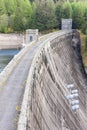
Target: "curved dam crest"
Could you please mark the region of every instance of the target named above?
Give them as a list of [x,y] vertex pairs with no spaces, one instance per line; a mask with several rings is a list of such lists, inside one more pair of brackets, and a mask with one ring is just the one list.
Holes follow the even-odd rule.
[[[62,31],[49,34],[43,36],[36,41],[31,42],[31,44],[27,45],[16,55],[14,57],[11,61],[0,74],[0,126],[0,130],[17,130],[15,129],[22,130],[87,130],[87,76],[85,72],[81,54],[81,42],[79,33],[75,30],[68,31]],[[79,108],[77,104],[78,109],[76,111],[72,103],[73,100],[77,100],[79,104]],[[73,89],[79,92],[75,94],[73,98],[69,99],[69,95],[72,94]],[[73,83],[74,88],[70,89],[66,86]],[[18,109],[21,105],[21,111]],[[17,120],[15,121],[16,116]]]
[[[49,34],[47,35],[42,37],[38,39],[37,45],[35,41],[28,45],[27,45],[16,55],[14,57],[11,61],[4,69],[0,74],[0,130],[13,130],[17,129],[18,120],[20,112],[20,109],[22,101],[25,88],[27,78],[29,70],[33,60],[34,56],[38,50],[41,43],[49,36],[49,37],[53,35],[53,34]],[[22,112],[25,110],[26,112],[26,108],[24,105]],[[24,119],[23,117],[23,121],[24,123]],[[26,101],[28,101],[27,98]],[[53,33],[55,34],[57,33]],[[23,114],[24,116],[24,113]],[[25,122],[26,124],[26,121]]]
[[[53,36],[46,41],[44,41],[44,44],[39,48],[39,52],[37,53],[36,54],[33,62],[29,71],[29,75],[27,81],[21,112],[18,125],[18,130],[86,130],[87,128],[87,93],[86,95],[87,89],[87,78],[82,60],[81,51],[81,43],[79,33],[76,31],[65,31]],[[74,112],[71,108],[70,102],[66,99],[66,96],[70,94],[69,88],[68,90],[66,86],[69,84],[73,84],[74,85],[74,89],[77,89],[79,93],[79,109],[75,111]]]

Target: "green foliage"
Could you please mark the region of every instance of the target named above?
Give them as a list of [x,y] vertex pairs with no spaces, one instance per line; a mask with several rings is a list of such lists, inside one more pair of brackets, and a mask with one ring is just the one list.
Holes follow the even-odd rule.
[[4,32],[2,33],[7,32],[8,22],[8,16],[5,14],[3,14],[0,18],[0,32]]
[[62,11],[62,7],[61,3],[58,3],[55,10],[55,14],[57,19],[57,26],[60,30],[61,28],[61,21]]
[[[3,32],[8,32],[13,30],[16,31],[22,31],[28,28],[29,28],[29,22],[31,21],[32,11],[32,7],[30,2],[28,1],[30,0],[9,0],[11,1],[7,0],[1,0],[0,3],[0,31]],[[5,23],[4,22],[1,21],[3,21],[3,17],[1,16],[5,16],[5,14],[7,19],[5,19]],[[6,23],[5,27],[4,25]],[[6,29],[8,31],[5,31]],[[4,31],[2,31],[3,29]]]
[[27,0],[21,0],[21,2],[19,2],[19,0],[17,2],[18,7],[17,5],[15,13],[14,15],[13,28],[15,31],[22,31],[28,28],[29,28],[29,23],[31,19],[32,11],[32,7],[29,1]]
[[85,43],[85,48],[87,51],[87,36],[86,34]]
[[0,16],[4,14],[5,14],[5,6],[3,0],[1,0],[0,3]]
[[72,14],[73,24],[73,28],[81,29],[79,28],[81,28],[84,21],[84,16],[83,18],[84,12],[82,8],[81,7],[81,3],[80,5],[78,1],[78,3],[74,2],[72,5],[73,13]]
[[82,25],[82,29],[81,29],[84,34],[86,34],[87,30],[87,8],[85,8],[84,15],[83,19],[84,17],[84,21]]
[[55,14],[55,10],[53,0],[46,0],[48,1],[44,1],[37,3],[37,5],[35,10],[34,19],[34,27],[39,29],[41,31],[51,29],[53,29],[55,26],[56,28],[57,22]]
[[6,32],[19,31],[23,31],[29,28],[38,28],[40,31],[53,29],[57,28],[60,29],[61,27],[61,19],[64,18],[72,18],[73,20],[73,28],[76,28],[82,30],[83,33],[86,34],[87,26],[87,1],[79,0],[0,0],[0,32]]
[[70,4],[70,2],[65,2],[62,7],[62,18],[63,18],[67,19],[72,17],[72,8]]
[[9,0],[3,0],[4,5],[5,7],[6,13],[9,17],[14,11],[14,0],[10,0],[10,3]]

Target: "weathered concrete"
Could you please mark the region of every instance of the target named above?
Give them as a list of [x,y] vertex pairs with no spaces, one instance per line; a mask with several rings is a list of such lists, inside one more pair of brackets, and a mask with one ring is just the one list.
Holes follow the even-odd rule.
[[38,39],[37,45],[35,41],[28,45],[19,52],[6,67],[0,74],[0,107],[0,130],[16,130],[16,128],[20,111],[20,108],[24,91],[25,87],[26,81],[31,64],[34,56],[36,52],[37,50],[38,52],[38,48],[43,41],[44,41],[46,37],[51,36],[51,34],[46,35]]
[[62,19],[61,24],[61,29],[64,30],[71,30],[72,28],[72,19]]
[[[19,119],[18,130],[87,130],[87,93],[86,95],[87,89],[87,80],[82,61],[82,58],[80,54],[80,41],[79,36],[77,32],[72,33],[71,31],[66,31],[53,36],[46,41],[44,43],[40,48],[38,52],[35,57],[30,69],[25,91],[24,98],[21,111],[20,117]],[[72,82],[77,90],[78,89],[79,93],[80,109],[76,111],[71,111],[71,106],[69,102],[66,98],[66,96],[71,93],[70,92],[67,88],[67,84],[71,84]]]
[[25,43],[28,44],[33,41],[37,41],[38,39],[38,29],[29,29],[27,30],[26,31],[26,38]]
[[[17,55],[13,58],[13,59],[3,71],[0,75],[0,89],[1,87],[0,94],[0,130],[15,130],[17,129],[12,127],[13,122],[16,115],[16,108],[18,111],[17,105],[21,103],[20,95],[21,96],[24,94],[20,115],[18,125],[18,130],[87,130],[87,93],[86,95],[87,89],[87,82],[86,75],[84,69],[80,52],[80,38],[78,32],[74,31],[72,34],[72,31],[62,31],[60,32],[53,33],[42,37],[37,41],[39,42],[33,42],[29,45],[28,45]],[[79,98],[80,104],[79,102],[80,109],[76,111],[72,111],[71,108],[70,102],[66,99],[66,96],[71,93],[70,92],[68,88],[67,90],[67,84],[69,84],[73,83],[75,87],[79,91],[79,95],[78,100]],[[26,78],[27,78],[26,88],[25,84],[22,86]],[[24,88],[21,88],[25,87],[25,92],[24,92]],[[28,74],[29,71],[29,76]]]
[[23,41],[23,35],[22,34],[18,35],[20,34],[0,34],[0,49],[18,49],[22,47]]

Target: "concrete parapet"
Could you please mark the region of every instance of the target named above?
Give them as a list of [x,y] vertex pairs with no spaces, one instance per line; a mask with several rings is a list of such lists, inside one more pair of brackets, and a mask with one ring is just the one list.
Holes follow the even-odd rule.
[[22,47],[23,39],[23,35],[22,34],[18,35],[20,34],[0,34],[0,49],[20,49]]
[[71,30],[72,28],[72,19],[62,19],[62,23],[61,21],[62,25],[62,28],[60,29],[65,30]]
[[38,39],[38,29],[34,30],[36,29],[30,29],[26,30],[26,44],[27,44],[33,41],[37,41]]
[[[35,44],[37,43],[34,41],[32,42],[31,43],[31,44],[26,45],[18,54],[14,56],[14,57],[8,64],[0,74],[0,87],[2,87],[5,83],[11,73],[16,66],[20,61],[22,58],[31,47]],[[49,36],[51,34],[46,34],[48,35],[45,35],[39,38],[38,41],[44,39],[44,38]]]
[[[51,36],[50,39],[45,40],[39,48],[38,52],[35,56],[31,66],[31,69],[29,71],[29,75],[27,81],[22,107],[18,125],[18,130],[50,130],[60,130],[64,129],[77,130],[85,130],[86,128],[86,120],[87,120],[85,115],[86,109],[85,104],[86,102],[85,97],[85,93],[81,89],[85,89],[85,85],[86,85],[80,70],[79,67],[78,60],[76,60],[76,56],[73,54],[75,53],[72,47],[72,42],[71,44],[73,33],[72,35],[72,31],[66,31]],[[74,83],[75,87],[78,88],[80,94],[79,98],[80,102],[80,110],[79,110],[75,112],[72,111],[70,105],[66,99],[66,95],[69,94],[69,90],[66,87],[67,83],[68,85],[70,83]],[[84,88],[81,83],[83,79],[84,84]],[[75,75],[77,75],[77,78],[75,78]],[[79,84],[79,89],[78,87]]]
[[9,76],[13,70],[20,61],[25,54],[27,52],[31,45],[35,43],[36,42],[33,42],[29,45],[28,45],[24,48],[16,55],[14,57],[8,64],[0,74],[0,87],[4,85]]

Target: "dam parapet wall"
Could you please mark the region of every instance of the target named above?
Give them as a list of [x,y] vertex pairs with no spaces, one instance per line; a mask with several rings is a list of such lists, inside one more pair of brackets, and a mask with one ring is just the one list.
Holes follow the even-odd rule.
[[[20,116],[18,126],[18,130],[86,130],[87,126],[87,117],[86,119],[87,113],[87,93],[86,95],[87,87],[86,89],[87,83],[86,74],[84,68],[83,61],[82,63],[81,50],[80,52],[81,47],[81,43],[80,39],[79,34],[78,32],[74,30],[75,31],[67,31],[61,32],[44,41],[42,45],[40,46],[38,51],[33,60],[27,81],[24,97]],[[74,85],[74,89],[77,89],[79,93],[78,99],[79,101],[79,109],[75,111],[72,110],[71,104],[71,100],[67,100],[65,97],[71,93],[69,89],[68,90],[66,86],[69,84],[73,84]]]
[[23,40],[23,34],[14,34],[16,33],[10,34],[4,34],[0,33],[0,49],[18,49],[22,48]]

